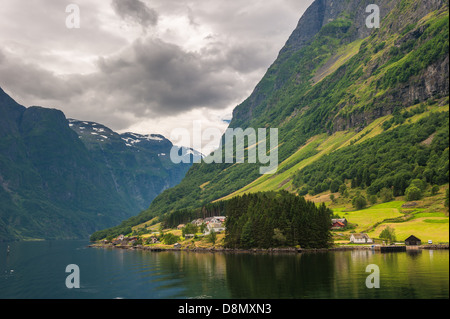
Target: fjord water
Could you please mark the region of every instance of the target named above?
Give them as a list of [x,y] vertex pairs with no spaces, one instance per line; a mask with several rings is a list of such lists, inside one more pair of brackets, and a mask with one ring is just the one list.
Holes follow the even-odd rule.
[[[368,298],[428,299],[449,298],[449,250],[425,250],[412,253],[383,253],[368,251],[360,251],[290,254],[274,254],[166,252],[151,252],[114,249],[88,248],[88,243],[81,241],[44,241],[31,242],[0,243],[0,298],[37,299],[111,299],[115,298],[142,299],[208,298],[218,299],[235,298],[287,299],[296,298],[337,298],[341,299]],[[77,264],[80,270],[80,289],[67,289],[65,282],[70,273],[64,272],[68,264]],[[368,289],[365,282],[370,273],[365,273],[368,264],[378,265],[380,270],[380,289]]]

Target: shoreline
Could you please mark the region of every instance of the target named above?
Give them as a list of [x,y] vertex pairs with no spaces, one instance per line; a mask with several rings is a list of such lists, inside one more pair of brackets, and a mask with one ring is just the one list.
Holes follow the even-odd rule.
[[[86,247],[93,248],[108,248],[115,249],[138,250],[152,252],[189,252],[224,253],[252,253],[269,254],[288,253],[292,254],[303,253],[326,252],[341,251],[351,251],[364,250],[381,252],[377,247],[367,246],[332,247],[328,248],[319,248],[313,249],[297,248],[293,247],[289,248],[273,248],[263,249],[259,248],[245,249],[239,249],[218,247],[200,248],[191,248],[187,247],[183,248],[172,248],[135,245],[137,246],[123,245],[99,244],[91,244]],[[406,247],[406,251],[437,250],[449,250],[449,244],[444,244],[442,245],[432,245],[410,246],[377,246],[380,247],[393,247],[397,248],[402,247]]]

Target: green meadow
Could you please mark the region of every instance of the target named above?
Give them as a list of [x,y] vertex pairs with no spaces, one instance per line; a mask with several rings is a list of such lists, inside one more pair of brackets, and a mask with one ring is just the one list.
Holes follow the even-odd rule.
[[401,208],[407,202],[399,200],[390,202],[379,204],[361,210],[347,211],[349,208],[336,208],[332,210],[341,217],[345,217],[350,225],[349,229],[345,231],[335,231],[343,235],[342,239],[348,237],[353,233],[358,233],[363,232],[368,234],[371,238],[378,239],[380,234],[385,227],[389,226],[395,230],[397,242],[402,242],[411,235],[419,237],[425,245],[430,239],[435,244],[449,242],[449,217],[441,207],[429,206],[427,201],[418,202],[418,206],[413,208]]

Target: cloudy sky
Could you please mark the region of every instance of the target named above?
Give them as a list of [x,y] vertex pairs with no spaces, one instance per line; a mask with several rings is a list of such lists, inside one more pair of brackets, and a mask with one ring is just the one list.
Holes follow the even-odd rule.
[[[215,127],[225,130],[227,125],[222,120],[231,118],[232,110],[248,96],[276,57],[312,0],[79,0],[73,1],[51,0],[1,0],[0,19],[0,86],[18,102],[26,106],[37,105],[60,109],[70,118],[99,122],[118,132],[130,131],[143,134],[156,133],[169,137],[172,129],[182,127],[192,130],[193,121],[201,121],[203,128]],[[80,8],[80,28],[68,28],[65,20],[73,21],[65,7],[74,3]]]

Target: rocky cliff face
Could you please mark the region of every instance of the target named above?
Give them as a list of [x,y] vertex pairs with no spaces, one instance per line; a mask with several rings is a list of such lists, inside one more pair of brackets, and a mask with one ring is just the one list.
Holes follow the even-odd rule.
[[[299,21],[298,25],[280,52],[280,55],[297,51],[309,43],[312,38],[322,29],[322,27],[340,17],[345,16],[351,17],[353,22],[352,27],[352,34],[351,41],[364,38],[370,35],[373,30],[366,28],[366,17],[369,15],[366,12],[366,7],[375,2],[368,0],[352,0],[348,1],[336,0],[316,0],[308,9]],[[380,18],[383,19],[395,5],[396,1],[388,0],[376,1],[380,9]]]
[[[391,63],[393,50],[402,52],[401,60],[395,62],[401,64],[403,60],[407,61],[397,68],[398,73],[414,68],[413,64],[422,64],[432,56],[436,58],[423,68],[405,78],[391,87],[383,87],[384,93],[379,95],[374,89],[373,95],[375,96],[370,102],[371,107],[361,108],[345,115],[339,114],[333,119],[332,132],[354,128],[358,130],[379,117],[392,114],[396,107],[407,107],[433,99],[440,99],[449,95],[449,66],[448,43],[442,46],[443,52],[424,52],[434,49],[433,44],[427,46],[427,44],[436,34],[440,36],[448,30],[448,18],[446,29],[444,24],[441,31],[433,35],[427,34],[427,30],[431,25],[423,19],[432,12],[437,16],[444,14],[448,9],[448,1],[434,0],[433,1],[413,2],[410,7],[402,7],[398,4],[383,23],[383,26],[372,35],[374,45],[388,43],[393,40],[393,35],[397,35],[391,46],[386,45],[381,55],[379,53],[376,58],[368,59],[365,66],[366,72],[362,75],[363,79],[368,80],[372,77],[378,77],[379,81],[384,80],[377,73],[385,74],[383,68]],[[407,59],[416,51],[420,52],[420,46],[428,48],[414,59]],[[404,52],[406,46],[414,49]]]
[[[332,49],[330,40],[323,40],[324,45],[330,44],[330,50],[338,51],[340,47],[359,39],[365,39],[369,47],[383,41],[387,43],[386,48],[390,45],[399,47],[411,40],[415,41],[419,39],[424,31],[420,26],[419,22],[431,12],[448,9],[448,1],[443,0],[419,1],[381,0],[376,3],[380,9],[381,29],[369,29],[366,25],[367,16],[366,7],[374,2],[369,0],[316,0],[307,10],[300,20],[296,28],[280,52],[278,57],[263,79],[257,86],[249,98],[234,110],[231,127],[243,126],[262,114],[258,109],[269,107],[268,102],[274,94],[285,89],[294,76],[298,78],[307,75],[318,65],[322,65],[320,52],[315,58],[312,54],[310,64],[294,65],[296,59],[300,62],[301,58],[305,56],[311,44],[321,38],[332,37],[340,38],[340,43],[338,47]],[[424,101],[437,95],[448,95],[448,54],[446,58],[435,61],[419,74],[415,74],[405,83],[380,97],[376,97],[369,103],[375,107],[367,112],[363,110],[356,110],[353,114],[337,115],[335,119],[330,118],[334,130],[350,128],[361,124],[363,118],[370,121],[379,116],[392,113],[395,104],[399,103],[404,106],[409,106],[418,101]],[[369,52],[365,52],[364,71],[360,78],[366,80],[372,76],[390,57],[387,53],[381,58],[374,60],[370,59]],[[324,28],[340,19],[347,23],[340,35],[332,34],[324,34]],[[297,75],[285,76],[287,69],[296,69]],[[388,39],[400,34],[396,43],[390,44]],[[331,51],[328,60],[339,59]],[[339,72],[344,76],[347,71],[345,66]],[[338,105],[334,115],[338,114],[340,106],[344,108],[344,104]],[[403,32],[407,27],[413,27],[407,32]],[[297,110],[291,110],[297,113],[302,113]],[[328,70],[321,69],[324,74]],[[330,63],[331,68],[335,63]],[[279,123],[270,123],[275,125]]]
[[[366,6],[374,2],[369,0],[352,0],[348,1],[336,0],[316,0],[312,4],[305,12],[299,21],[297,26],[281,50],[277,59],[267,73],[265,77],[276,77],[277,81],[274,85],[273,90],[280,90],[286,82],[280,79],[278,71],[274,70],[273,66],[281,65],[287,60],[302,49],[308,46],[314,38],[322,29],[326,25],[342,17],[349,18],[352,22],[349,30],[346,31],[347,35],[346,43],[351,42],[357,39],[365,38],[371,34],[374,30],[366,28]],[[266,91],[261,89],[261,83],[255,89],[246,102],[236,108],[233,113],[233,120],[230,125],[235,127],[246,121],[249,121],[254,115],[254,110],[269,97]],[[380,9],[380,18],[383,19],[390,11],[398,1],[388,0],[381,0],[376,2]]]

